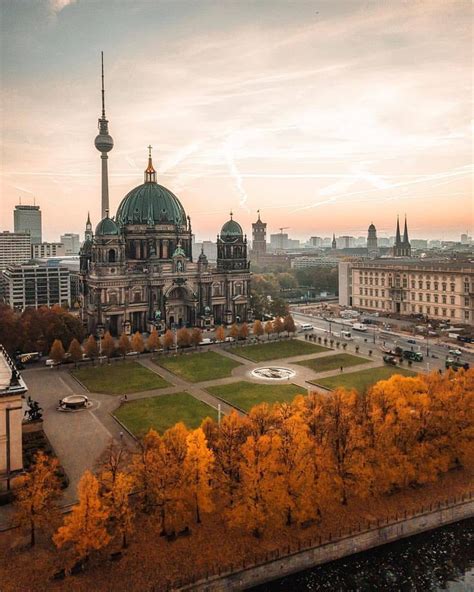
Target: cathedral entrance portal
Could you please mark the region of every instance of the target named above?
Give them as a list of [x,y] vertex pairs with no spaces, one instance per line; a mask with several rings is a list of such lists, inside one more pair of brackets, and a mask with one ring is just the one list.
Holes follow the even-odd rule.
[[192,325],[194,321],[192,296],[187,289],[181,286],[171,288],[166,297],[166,319],[168,327],[183,327]]

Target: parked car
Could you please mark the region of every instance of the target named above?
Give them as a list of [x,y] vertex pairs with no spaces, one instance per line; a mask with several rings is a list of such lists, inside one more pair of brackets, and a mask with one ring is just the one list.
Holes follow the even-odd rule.
[[199,343],[200,347],[201,346],[209,345],[213,343],[213,340],[209,338],[203,338]]
[[228,336],[225,338],[225,342],[234,342],[235,340],[235,338],[231,336]]
[[61,363],[56,361],[52,359],[47,359],[45,363],[45,365],[49,367],[53,367],[58,365]]
[[451,368],[456,371],[461,368],[465,369],[463,370],[468,370],[470,367],[469,363],[465,362],[463,362],[460,360],[456,360],[452,358],[447,358],[445,364],[446,369]]
[[404,350],[403,353],[403,358],[407,359],[412,361],[419,362],[423,361],[423,355],[419,352],[413,352],[409,350]]
[[384,356],[383,357],[383,361],[387,364],[389,364],[395,366],[397,365],[397,360],[394,356],[386,355]]
[[407,339],[407,343],[414,344],[416,344],[417,343],[415,339]]
[[458,357],[462,355],[462,354],[461,350],[457,349],[452,349],[447,353],[452,356],[456,356]]

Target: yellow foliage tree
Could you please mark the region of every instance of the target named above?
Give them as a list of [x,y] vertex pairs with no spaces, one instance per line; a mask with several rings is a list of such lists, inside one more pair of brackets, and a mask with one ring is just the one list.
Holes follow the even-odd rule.
[[239,336],[239,329],[237,325],[237,324],[233,323],[231,327],[229,333],[232,338],[237,339]]
[[51,458],[40,451],[36,454],[33,466],[25,476],[19,478],[14,505],[15,509],[15,523],[28,526],[30,531],[30,545],[35,546],[37,530],[50,525],[57,514],[56,502],[60,495],[60,482],[56,475],[59,462],[55,459]]
[[270,336],[274,331],[274,326],[272,321],[267,321],[264,328],[265,332],[269,340]]
[[122,541],[122,548],[127,548],[127,536],[133,529],[133,522],[134,512],[130,502],[130,497],[133,487],[133,478],[129,475],[119,471],[115,476],[113,483],[109,490],[104,494],[105,502],[116,531],[120,534]]
[[214,459],[212,451],[208,448],[205,435],[202,429],[200,427],[187,435],[187,450],[184,465],[185,480],[187,492],[194,510],[197,524],[201,522],[201,512],[212,512],[213,506],[211,495],[212,491],[210,485],[211,472]]
[[75,559],[79,561],[87,559],[92,551],[99,550],[107,545],[111,539],[106,527],[110,514],[99,495],[99,483],[97,479],[89,470],[83,474],[78,486],[78,504],[74,506],[71,513],[65,517],[64,525],[60,527],[53,537],[54,542],[59,549],[68,543],[72,545]]
[[190,339],[190,343],[196,348],[202,340],[202,330],[199,328],[193,328],[191,332]]

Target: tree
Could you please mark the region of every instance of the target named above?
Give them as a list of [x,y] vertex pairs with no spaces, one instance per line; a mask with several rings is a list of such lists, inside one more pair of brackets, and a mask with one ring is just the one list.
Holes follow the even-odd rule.
[[30,545],[35,546],[37,529],[49,526],[57,514],[56,502],[60,495],[60,482],[56,474],[59,463],[57,459],[49,457],[39,450],[35,456],[34,463],[29,472],[24,476],[19,478],[18,487],[14,504],[15,510],[15,517],[14,521],[20,525],[28,525],[30,532]]
[[160,349],[161,345],[161,342],[157,329],[154,327],[150,333],[150,334],[147,341],[147,350],[151,352]]
[[177,345],[182,348],[190,347],[189,346],[191,337],[189,332],[187,328],[185,327],[181,327],[177,332]]
[[198,428],[189,434],[187,438],[187,448],[186,457],[184,463],[185,481],[187,488],[187,492],[194,510],[197,524],[201,522],[201,512],[210,512],[213,508],[210,483],[211,471],[214,460],[214,456],[207,446],[206,438],[202,429]]
[[202,340],[202,332],[200,328],[193,328],[191,332],[190,339],[190,343],[196,348]]
[[273,333],[274,329],[274,327],[273,322],[269,320],[265,324],[264,330],[268,337],[268,339],[270,338],[270,334]]
[[97,343],[93,335],[89,335],[89,336],[84,346],[84,352],[88,358],[93,359],[97,358],[99,353]]
[[54,362],[58,364],[62,362],[63,361],[65,357],[65,353],[64,348],[62,343],[59,339],[55,339],[52,346],[49,354],[50,358],[54,360]]
[[174,344],[174,337],[173,332],[169,329],[168,329],[165,334],[163,338],[163,345],[166,350],[173,348]]
[[248,337],[249,331],[247,323],[244,322],[240,327],[239,330],[239,339],[245,340]]
[[78,486],[78,504],[73,507],[71,513],[65,517],[64,525],[60,527],[52,538],[58,549],[69,543],[71,543],[76,561],[82,561],[88,558],[91,551],[103,548],[111,541],[106,526],[111,512],[105,506],[99,495],[99,483],[97,479],[88,469],[83,475]]
[[278,316],[274,319],[273,324],[273,331],[279,335],[284,331],[284,325],[282,321],[281,317]]
[[137,331],[133,336],[131,342],[132,350],[142,354],[145,348],[144,340],[143,337],[139,331]]
[[219,342],[224,342],[225,340],[225,330],[223,326],[219,326],[216,330],[216,341]]
[[289,314],[284,318],[283,322],[283,326],[285,331],[287,331],[289,337],[290,332],[291,333],[295,333],[296,329],[296,326],[293,318],[291,314]]
[[122,539],[122,548],[127,548],[127,535],[133,530],[133,522],[134,512],[130,502],[130,495],[133,489],[133,478],[129,475],[122,472],[118,472],[113,483],[108,491],[104,495],[106,506],[109,512],[109,515],[113,522],[115,529],[120,535]]
[[19,316],[8,306],[0,303],[0,342],[12,356],[18,347],[21,341],[19,322]]
[[109,444],[102,455],[98,463],[98,469],[101,486],[106,489],[110,489],[115,482],[118,473],[123,472],[128,465],[129,457],[129,452],[122,442],[119,445],[115,440],[111,439]]
[[262,322],[259,320],[255,320],[254,324],[253,325],[253,332],[255,336],[259,337],[263,336],[264,332],[264,328]]
[[237,325],[237,324],[233,323],[230,329],[230,336],[235,339],[237,339],[239,335],[239,329]]
[[77,367],[77,363],[83,359],[83,351],[82,347],[77,339],[74,338],[71,342],[68,351],[70,358],[74,363]]
[[132,346],[131,345],[130,340],[127,334],[123,332],[120,337],[118,345],[118,350],[123,357],[125,357],[127,353],[131,351]]
[[101,343],[101,348],[102,354],[108,358],[112,357],[116,348],[115,341],[108,330],[104,336]]

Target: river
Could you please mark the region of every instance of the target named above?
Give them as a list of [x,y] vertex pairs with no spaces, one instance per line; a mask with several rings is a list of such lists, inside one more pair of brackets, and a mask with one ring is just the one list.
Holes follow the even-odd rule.
[[363,592],[474,592],[474,519],[470,519],[432,531],[418,535],[312,569],[252,589],[252,592]]

